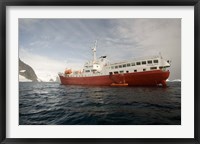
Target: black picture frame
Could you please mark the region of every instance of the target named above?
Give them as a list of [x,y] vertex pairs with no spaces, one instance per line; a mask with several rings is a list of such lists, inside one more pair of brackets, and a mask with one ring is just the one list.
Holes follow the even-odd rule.
[[[10,144],[10,143],[14,144],[37,143],[45,144],[58,143],[66,143],[70,144],[81,143],[101,143],[106,144],[110,143],[139,144],[157,144],[155,143],[164,144],[200,144],[200,108],[199,87],[199,83],[200,79],[199,75],[200,69],[200,25],[200,0],[122,0],[105,0],[107,1],[99,0],[0,0],[0,45],[1,43],[0,50],[0,84],[0,141],[1,143]],[[195,60],[195,78],[194,85],[195,85],[194,89],[195,93],[194,102],[194,109],[195,115],[194,119],[195,129],[194,134],[194,138],[134,138],[122,139],[108,138],[110,139],[92,138],[93,139],[88,138],[82,139],[84,138],[69,138],[65,139],[65,138],[60,139],[54,138],[50,139],[44,138],[35,138],[37,139],[29,138],[6,138],[6,7],[9,6],[64,6],[69,6],[194,6],[194,18],[195,22],[194,23],[195,33],[194,37],[195,47],[195,52],[194,56]]]

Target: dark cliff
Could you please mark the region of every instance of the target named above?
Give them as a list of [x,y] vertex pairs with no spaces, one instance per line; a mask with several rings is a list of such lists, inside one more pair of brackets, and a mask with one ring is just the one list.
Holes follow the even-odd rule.
[[23,76],[28,79],[34,81],[32,82],[37,82],[38,80],[37,76],[34,71],[33,68],[26,64],[22,61],[19,59],[19,75]]

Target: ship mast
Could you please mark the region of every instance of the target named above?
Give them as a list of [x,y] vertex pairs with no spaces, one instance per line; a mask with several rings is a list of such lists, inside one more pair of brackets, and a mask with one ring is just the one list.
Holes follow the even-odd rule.
[[97,62],[96,61],[96,52],[97,40],[95,42],[94,48],[92,48],[93,52],[93,63]]

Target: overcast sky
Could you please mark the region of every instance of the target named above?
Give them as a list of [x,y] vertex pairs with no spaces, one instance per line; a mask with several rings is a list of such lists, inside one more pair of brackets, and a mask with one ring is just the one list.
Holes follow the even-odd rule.
[[169,80],[177,79],[181,79],[181,19],[132,19],[19,19],[19,56],[21,60],[33,67],[38,77],[43,78],[47,75],[57,75],[58,72],[62,72],[66,67],[80,70],[85,62],[92,59],[92,54],[91,47],[94,43],[95,40],[98,40],[97,52],[97,56],[107,55],[110,62],[115,62],[139,57],[157,55],[158,55],[160,51],[163,57],[172,61],[172,64],[170,68],[171,74]]

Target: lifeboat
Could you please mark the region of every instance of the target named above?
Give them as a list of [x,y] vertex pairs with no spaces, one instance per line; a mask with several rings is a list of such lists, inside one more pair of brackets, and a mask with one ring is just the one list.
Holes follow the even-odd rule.
[[66,69],[64,73],[67,74],[71,74],[72,72],[72,70],[70,69]]

